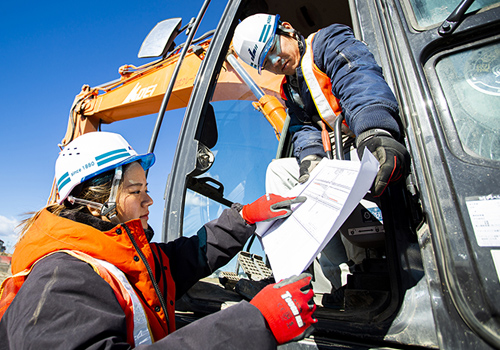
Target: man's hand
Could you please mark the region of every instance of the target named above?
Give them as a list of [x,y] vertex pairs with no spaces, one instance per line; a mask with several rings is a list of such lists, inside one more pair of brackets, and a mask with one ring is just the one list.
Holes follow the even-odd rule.
[[312,316],[316,308],[313,300],[314,294],[311,284],[312,275],[304,273],[299,276],[294,276],[275,284],[268,285],[263,289],[249,302],[260,310],[267,322],[271,331],[276,339],[277,343],[281,344],[302,339],[310,334],[313,330],[312,324],[318,322]]
[[252,203],[243,206],[241,213],[244,220],[249,224],[253,224],[262,221],[268,221],[287,217],[292,214],[291,205],[297,203],[301,203],[305,201],[307,197],[291,197],[287,198],[272,194],[266,194]]
[[312,171],[318,164],[321,160],[322,158],[316,155],[309,155],[305,157],[304,157],[300,164],[299,175],[299,183],[305,183],[309,178]]
[[371,152],[380,163],[380,167],[373,184],[371,190],[374,197],[380,197],[390,182],[395,182],[406,177],[409,171],[410,157],[408,152],[404,146],[393,138],[389,132],[381,129],[371,129],[360,134],[356,140],[358,156],[361,160],[365,147]]

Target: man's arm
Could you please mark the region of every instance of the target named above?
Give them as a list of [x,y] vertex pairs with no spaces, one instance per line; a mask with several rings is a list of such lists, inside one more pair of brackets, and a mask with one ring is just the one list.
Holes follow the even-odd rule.
[[373,195],[377,197],[381,195],[389,184],[405,178],[409,171],[410,158],[405,146],[401,143],[402,137],[398,119],[398,105],[393,93],[384,78],[381,67],[377,64],[374,57],[365,44],[355,38],[350,28],[342,25],[333,25],[321,30],[315,37],[313,43],[314,58],[317,65],[322,70],[331,78],[333,94],[339,99],[347,123],[356,136],[359,157],[363,155],[364,149],[368,149],[380,163],[380,167],[371,190]]
[[400,134],[400,129],[396,119],[398,115],[398,105],[393,93],[384,78],[381,67],[377,63],[373,55],[365,44],[355,38],[350,28],[344,25],[334,24],[319,31],[314,38],[313,44],[314,60],[320,70],[329,76],[332,82],[332,93],[339,99],[347,124],[356,136],[367,130],[377,128],[387,130],[398,140]]

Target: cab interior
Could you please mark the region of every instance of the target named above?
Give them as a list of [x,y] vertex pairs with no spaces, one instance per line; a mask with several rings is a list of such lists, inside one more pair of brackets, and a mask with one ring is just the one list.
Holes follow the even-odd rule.
[[[417,241],[408,222],[401,222],[401,218],[407,217],[404,185],[400,184],[391,189],[391,200],[381,201],[368,197],[364,198],[370,206],[359,205],[344,224],[339,232],[349,258],[343,265],[343,286],[328,293],[317,293],[315,298],[318,308],[315,315],[319,321],[316,327],[319,333],[327,333],[334,329],[340,333],[350,334],[362,329],[369,335],[383,335],[395,316],[406,289],[416,285],[423,275]],[[252,162],[253,156],[275,158],[290,157],[292,149],[290,136],[283,132],[279,141],[275,139],[269,146],[270,150],[263,150],[264,139],[259,139],[257,122],[254,115],[248,125],[238,130],[238,136],[232,141],[227,141],[230,135],[224,131],[226,125],[254,112],[252,107],[241,107],[236,114],[236,104],[207,101],[199,123],[196,138],[198,142],[198,170],[188,176],[186,203],[195,202],[191,198],[210,197],[209,201],[229,206],[233,201],[228,198],[238,189],[222,179],[224,174],[216,175],[211,165],[217,166],[218,162],[234,162],[236,158],[245,158],[245,166]],[[238,301],[249,300],[262,288],[269,283],[275,282],[268,262],[262,250],[253,251],[259,246],[258,238],[252,237],[243,251],[235,259],[236,267],[224,268],[197,284],[177,301],[178,321],[181,326],[192,318],[205,315],[225,308]],[[353,18],[348,1],[334,1],[328,2],[295,0],[285,3],[271,0],[249,2],[241,10],[240,20],[255,13],[280,13],[281,20],[290,22],[304,36],[332,23],[342,23],[353,27]],[[238,149],[247,137],[259,140],[248,158],[242,149],[230,156],[224,156],[224,149]],[[194,224],[186,222],[186,217],[199,215],[209,219],[207,215],[186,206],[184,214],[184,230]],[[264,182],[265,170],[250,167],[246,171],[252,173],[252,181]],[[344,148],[345,158],[357,157],[351,143]],[[315,279],[322,278],[310,267]],[[238,177],[238,170],[234,170],[233,177]],[[246,137],[243,129],[251,131]],[[370,207],[377,207],[377,211],[371,211]],[[202,219],[196,224],[204,224]],[[378,327],[369,327],[375,323]]]

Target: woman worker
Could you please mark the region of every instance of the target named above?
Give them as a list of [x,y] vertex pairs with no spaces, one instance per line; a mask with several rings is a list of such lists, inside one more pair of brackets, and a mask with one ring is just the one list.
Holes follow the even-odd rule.
[[147,349],[270,349],[287,342],[302,338],[312,330],[314,306],[309,275],[296,276],[266,287],[248,303],[244,301],[175,331],[175,299],[180,297],[196,282],[225,264],[239,251],[254,232],[255,222],[290,215],[290,203],[298,200],[270,195],[245,206],[235,204],[217,219],[204,225],[194,237],[182,237],[170,243],[149,243],[154,234],[148,224],[148,208],[153,202],[148,193],[145,172],[154,162],[153,153],[138,155],[121,135],[105,132],[93,132],[81,136],[70,143],[61,151],[56,163],[56,180],[58,188],[58,203],[49,205],[25,221],[12,261],[13,276],[7,279],[0,290],[0,349],[127,349],[132,348]]

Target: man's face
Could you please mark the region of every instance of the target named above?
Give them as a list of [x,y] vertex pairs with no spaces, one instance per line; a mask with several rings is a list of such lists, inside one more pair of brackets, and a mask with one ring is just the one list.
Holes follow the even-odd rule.
[[[273,44],[264,61],[263,68],[264,69],[275,74],[290,75],[295,74],[295,69],[300,65],[300,53],[297,40],[286,35],[276,35]],[[292,28],[288,22],[283,22],[282,25],[286,28]]]

